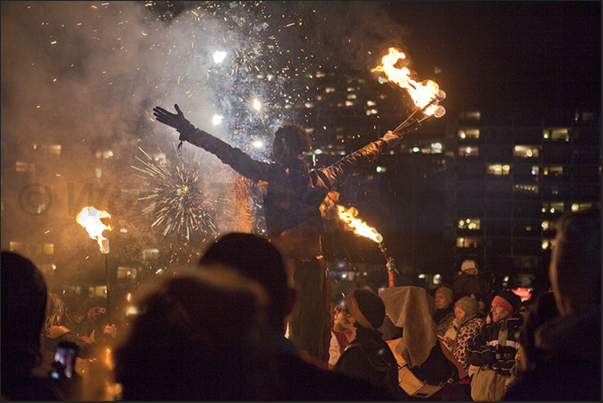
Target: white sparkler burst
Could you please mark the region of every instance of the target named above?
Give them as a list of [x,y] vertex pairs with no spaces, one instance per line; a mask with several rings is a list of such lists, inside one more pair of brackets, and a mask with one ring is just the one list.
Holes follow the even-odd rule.
[[133,166],[133,168],[144,174],[146,179],[151,180],[151,189],[146,196],[138,199],[150,202],[143,210],[143,214],[152,214],[154,219],[152,226],[162,231],[163,236],[174,234],[184,236],[188,241],[193,234],[206,235],[217,235],[216,229],[210,212],[213,208],[211,198],[206,198],[202,188],[201,177],[202,170],[198,161],[178,159],[174,164],[168,160],[156,161],[143,150],[139,148],[147,159],[135,158],[143,164],[142,168]]

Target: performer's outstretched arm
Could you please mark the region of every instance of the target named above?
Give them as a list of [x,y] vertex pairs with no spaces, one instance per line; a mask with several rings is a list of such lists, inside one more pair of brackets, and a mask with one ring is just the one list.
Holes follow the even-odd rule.
[[215,155],[224,163],[230,166],[236,171],[242,175],[254,181],[267,180],[267,172],[270,164],[255,160],[241,150],[233,147],[214,136],[200,129],[195,128],[184,116],[178,105],[174,104],[177,113],[172,113],[158,106],[153,109],[154,115],[158,121],[176,129],[180,133],[179,140],[189,142],[194,145],[198,146]]

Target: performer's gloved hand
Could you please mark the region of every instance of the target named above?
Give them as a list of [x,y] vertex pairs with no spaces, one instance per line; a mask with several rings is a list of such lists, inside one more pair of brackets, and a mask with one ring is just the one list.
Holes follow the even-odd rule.
[[184,141],[188,138],[187,133],[190,126],[190,122],[185,118],[183,113],[177,104],[175,104],[176,114],[170,112],[158,106],[153,109],[154,115],[158,121],[174,128],[180,132],[180,140]]
[[395,135],[392,131],[388,131],[381,139],[385,141],[388,145],[388,148],[393,148],[400,144],[401,139],[401,136]]

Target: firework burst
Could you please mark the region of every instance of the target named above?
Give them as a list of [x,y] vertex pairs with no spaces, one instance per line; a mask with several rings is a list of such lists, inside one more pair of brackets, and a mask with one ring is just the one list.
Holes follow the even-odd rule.
[[152,214],[154,220],[151,226],[161,231],[164,237],[170,235],[177,234],[185,237],[188,241],[192,235],[206,236],[211,235],[216,235],[216,229],[211,212],[213,205],[210,198],[206,198],[202,188],[201,165],[196,159],[186,160],[180,158],[174,163],[166,159],[154,159],[142,149],[138,148],[147,159],[136,158],[143,166],[133,168],[144,174],[144,178],[151,181],[151,190],[144,196],[138,199],[149,203],[143,210],[143,214]]

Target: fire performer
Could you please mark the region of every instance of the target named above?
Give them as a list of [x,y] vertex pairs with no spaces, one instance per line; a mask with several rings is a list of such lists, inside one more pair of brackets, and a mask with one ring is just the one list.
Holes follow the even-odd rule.
[[289,337],[300,349],[313,357],[327,362],[330,337],[330,285],[327,280],[325,259],[322,254],[321,235],[325,230],[320,209],[321,204],[329,192],[334,191],[348,178],[373,162],[386,151],[399,143],[402,134],[389,131],[382,137],[327,167],[310,169],[303,157],[303,153],[311,150],[311,139],[302,127],[293,123],[284,124],[276,131],[272,146],[271,163],[254,160],[241,150],[233,147],[205,131],[195,128],[184,116],[178,105],[174,105],[176,113],[172,113],[157,105],[153,110],[158,121],[176,129],[180,134],[180,142],[186,141],[215,155],[224,163],[232,167],[235,171],[257,183],[263,191],[268,238],[281,251],[293,273],[292,277],[299,292],[299,303],[289,322]]

